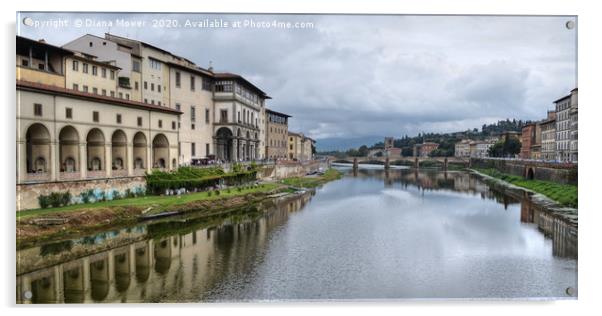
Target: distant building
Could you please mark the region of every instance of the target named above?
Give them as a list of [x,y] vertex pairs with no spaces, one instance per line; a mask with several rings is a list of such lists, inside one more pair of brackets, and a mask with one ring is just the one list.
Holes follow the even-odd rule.
[[385,137],[384,142],[384,149],[387,150],[394,147],[394,138],[392,137]]
[[571,91],[571,108],[569,112],[570,124],[570,160],[573,162],[577,162],[578,158],[578,97],[578,89],[576,88]]
[[267,137],[266,144],[266,157],[270,159],[283,159],[287,158],[288,150],[287,151],[288,144],[287,140],[288,136],[288,123],[289,115],[278,112],[268,109],[266,109],[266,133]]
[[569,94],[555,101],[554,100],[556,115],[556,159],[559,161],[570,161],[570,133],[571,123],[570,119],[571,99],[571,95]]
[[540,122],[541,136],[541,154],[540,159],[547,160],[552,160],[556,159],[556,111],[548,111],[548,115],[546,119]]
[[474,141],[470,143],[470,157],[477,158],[481,158],[488,157],[489,155],[489,148],[496,142],[494,141]]
[[455,144],[455,148],[454,155],[456,157],[470,157],[470,145],[471,141],[467,139],[464,139],[459,142]]
[[289,146],[288,151],[288,159],[295,160],[304,161],[313,159],[312,146],[316,145],[315,144],[315,140],[305,136],[301,133],[297,133],[288,131],[288,142]]
[[431,142],[425,142],[421,144],[415,144],[414,146],[413,153],[414,157],[428,157],[431,153],[434,150],[438,148],[439,144]]
[[522,127],[521,144],[521,149],[519,155],[520,158],[525,159],[531,159],[531,152],[532,146],[535,142],[536,123],[529,123]]
[[541,125],[538,121],[535,125],[535,134],[531,147],[530,159],[534,159],[537,160],[541,159],[541,148],[542,144],[541,131]]

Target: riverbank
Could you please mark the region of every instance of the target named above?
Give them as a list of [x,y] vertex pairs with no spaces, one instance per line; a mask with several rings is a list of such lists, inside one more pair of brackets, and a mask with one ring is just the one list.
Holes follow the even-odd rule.
[[341,174],[334,169],[330,169],[322,175],[292,178],[284,180],[280,183],[269,182],[187,194],[166,196],[158,195],[121,199],[88,204],[78,204],[61,207],[21,211],[17,213],[17,247],[21,248],[29,245],[48,240],[59,240],[82,235],[119,226],[131,225],[141,220],[180,215],[193,212],[202,215],[210,216],[243,206],[260,202],[280,193],[293,192],[297,188],[308,188],[315,184],[322,184],[340,178]]
[[536,180],[528,180],[521,177],[507,174],[498,171],[494,169],[472,168],[481,173],[489,176],[532,191],[543,195],[557,202],[563,206],[574,208],[578,208],[578,188],[576,185],[562,184],[546,181]]

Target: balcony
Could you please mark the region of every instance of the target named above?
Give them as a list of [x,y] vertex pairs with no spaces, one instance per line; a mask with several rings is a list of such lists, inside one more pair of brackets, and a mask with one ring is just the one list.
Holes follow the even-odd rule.
[[128,176],[128,170],[124,169],[115,169],[117,170],[112,170],[112,174],[111,172],[112,177],[124,177]]
[[59,175],[59,179],[62,180],[77,180],[81,178],[81,173],[79,172],[60,172]]
[[106,177],[106,172],[103,170],[97,170],[93,171],[88,171],[87,174],[87,178],[102,178]]
[[51,72],[23,66],[16,66],[16,79],[19,80],[42,84],[59,87],[61,88],[65,88],[65,77],[59,74]]
[[27,173],[25,176],[24,181],[27,182],[42,182],[49,181],[50,179],[50,174],[47,172],[37,172],[33,173]]

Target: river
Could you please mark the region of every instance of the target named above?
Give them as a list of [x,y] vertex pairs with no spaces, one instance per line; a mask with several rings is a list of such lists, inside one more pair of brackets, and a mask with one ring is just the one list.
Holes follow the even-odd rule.
[[258,300],[323,300],[445,298],[577,298],[577,242],[576,229],[548,218],[546,213],[533,208],[529,199],[513,196],[494,190],[474,175],[461,171],[422,170],[363,168],[355,172],[346,167],[338,167],[346,174],[343,178],[304,194],[298,194],[238,210],[231,215],[218,218],[181,217],[127,227],[77,239],[44,244],[17,251],[17,303],[88,303],[241,301]]

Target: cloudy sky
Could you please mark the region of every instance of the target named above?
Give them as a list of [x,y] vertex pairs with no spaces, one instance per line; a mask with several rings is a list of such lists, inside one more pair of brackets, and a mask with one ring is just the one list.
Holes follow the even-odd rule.
[[[569,93],[576,85],[576,28],[567,29],[566,22],[575,18],[568,17],[423,16],[302,15],[102,14],[50,13],[22,13],[17,21],[30,17],[38,25],[28,26],[20,23],[16,29],[20,35],[36,39],[43,38],[52,44],[63,45],[72,39],[87,33],[101,36],[108,32],[144,41],[189,59],[206,69],[211,61],[216,71],[227,71],[242,74],[274,98],[267,103],[270,108],[293,115],[290,129],[303,132],[317,139],[350,138],[414,135],[422,131],[449,132],[473,128],[505,118],[536,119],[543,118],[555,99]],[[308,22],[314,25],[302,29],[260,28],[247,25],[251,22]],[[229,22],[227,27],[211,28],[186,25],[186,21],[197,22],[205,19]],[[153,19],[177,20],[177,27],[153,27]],[[145,26],[117,26],[119,19],[130,21],[145,21]],[[47,26],[44,22],[67,21],[68,25]],[[237,20],[243,27],[233,28]],[[85,24],[77,28],[77,19]],[[97,23],[86,27],[86,22]]]

